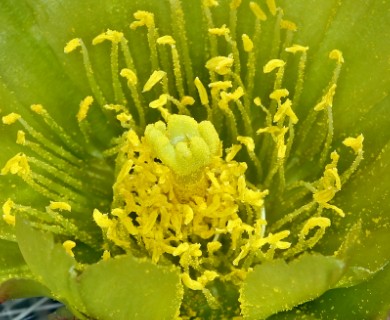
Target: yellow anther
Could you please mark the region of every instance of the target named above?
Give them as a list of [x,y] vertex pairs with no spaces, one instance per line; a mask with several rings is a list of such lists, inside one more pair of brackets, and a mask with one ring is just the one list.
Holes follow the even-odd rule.
[[219,4],[218,0],[204,0],[203,2],[206,7],[214,7],[219,6]]
[[279,232],[276,234],[272,234],[270,233],[267,238],[269,244],[274,246],[278,248],[279,249],[286,249],[290,247],[292,243],[283,241],[280,240],[287,238],[290,234],[290,232],[289,230],[285,230],[280,232]]
[[142,92],[146,92],[149,91],[166,76],[166,72],[159,70],[161,71],[154,71],[145,84]]
[[277,111],[274,117],[273,121],[276,122],[283,120],[286,115],[289,117],[290,117],[292,123],[295,124],[298,122],[298,119],[296,115],[293,111],[291,107],[292,105],[292,103],[290,99],[287,99],[283,104],[279,106]]
[[253,139],[252,137],[242,136],[237,136],[237,141],[238,141],[242,144],[247,148],[249,152],[253,152],[255,148],[255,144]]
[[28,176],[31,172],[26,155],[22,153],[19,153],[9,160],[1,171],[1,174],[4,175],[9,173],[13,174],[17,174],[23,177],[24,176]]
[[206,68],[211,71],[215,72],[220,75],[225,75],[231,72],[231,68],[233,65],[234,61],[232,57],[221,56],[217,56],[217,57],[212,58],[206,62]]
[[128,82],[126,83],[130,86],[135,86],[137,84],[138,80],[136,74],[131,70],[127,68],[125,68],[121,70],[120,75],[125,78],[126,78]]
[[253,206],[260,207],[264,206],[264,197],[268,194],[268,190],[261,192],[257,190],[253,190],[245,188],[241,193],[240,191],[240,200],[241,200]]
[[18,130],[17,135],[16,143],[22,145],[24,145],[26,142],[25,136],[25,132],[21,130]]
[[344,63],[344,60],[342,52],[339,50],[335,49],[331,51],[329,55],[329,58],[335,60],[340,64]]
[[114,43],[120,43],[124,36],[122,32],[120,32],[113,30],[108,29],[107,31],[97,36],[92,40],[92,44],[95,45],[100,43],[106,40],[110,41]]
[[268,61],[266,65],[263,68],[263,72],[265,73],[269,73],[273,71],[274,69],[282,67],[286,64],[285,63],[283,60],[277,59],[273,59],[269,61]]
[[195,103],[195,99],[193,97],[189,96],[185,96],[181,99],[180,103],[184,106],[186,106],[193,105]]
[[172,253],[173,256],[178,256],[182,255],[182,254],[190,249],[190,245],[186,242],[179,244],[179,246],[174,249]]
[[211,90],[213,95],[218,93],[219,91],[223,91],[227,89],[232,87],[232,82],[230,81],[216,81],[218,82],[213,82],[208,85]]
[[222,244],[218,241],[212,241],[207,243],[207,252],[208,250],[209,254],[212,254],[217,251],[222,247]]
[[135,29],[142,26],[150,27],[154,25],[154,14],[150,12],[140,10],[134,13],[134,18],[138,20],[131,23],[130,26],[131,29]]
[[50,202],[49,208],[53,210],[59,210],[61,211],[65,210],[66,211],[71,212],[71,205],[65,202],[61,202],[51,201]]
[[184,224],[187,225],[193,221],[194,216],[194,212],[192,208],[188,205],[185,205],[183,209],[184,219]]
[[333,103],[333,98],[335,94],[337,85],[335,84],[333,84],[329,89],[327,93],[322,97],[322,99],[314,108],[315,111],[319,111],[323,110],[329,106],[330,107],[332,107]]
[[63,242],[63,246],[65,249],[66,253],[72,257],[74,257],[74,253],[73,253],[72,249],[75,248],[76,244],[75,242],[70,240],[65,240],[67,241]]
[[242,87],[238,87],[233,93],[229,94],[230,99],[234,101],[238,101],[244,94],[244,91]]
[[269,127],[261,128],[256,131],[256,134],[266,133],[275,134],[280,133],[282,129],[276,126],[271,126]]
[[301,237],[305,238],[313,228],[318,227],[322,229],[324,229],[330,226],[331,224],[331,220],[325,217],[312,217],[307,221],[303,227],[300,232],[300,237]]
[[285,49],[286,52],[294,53],[294,54],[298,52],[305,52],[310,48],[306,46],[302,46],[300,45],[294,44],[294,45]]
[[76,38],[69,41],[64,48],[64,53],[68,54],[69,53],[73,51],[77,48],[81,46],[81,40],[80,38]]
[[250,2],[249,4],[250,8],[256,17],[258,19],[262,21],[268,20],[267,19],[267,17],[263,10],[262,10],[258,4],[254,2]]
[[262,104],[261,99],[259,97],[255,97],[257,98],[254,98],[253,102],[254,102],[256,106],[261,106]]
[[100,228],[105,229],[109,228],[112,224],[112,221],[109,219],[107,214],[102,214],[99,210],[95,209],[94,208],[93,214],[93,218],[95,222]]
[[[118,174],[116,179],[116,183],[120,183],[121,182],[127,177],[129,172],[132,168],[134,164],[133,160],[129,159],[122,165],[121,169]],[[96,214],[98,215],[99,213],[97,212]]]
[[331,200],[332,200],[335,195],[341,188],[341,180],[338,174],[338,169],[337,171],[335,160],[334,160],[331,165],[326,167],[323,177],[320,179],[318,188],[316,192],[314,192],[313,197],[314,200],[321,205],[327,207],[326,204]]
[[161,45],[175,45],[176,43],[176,41],[174,40],[172,36],[166,35],[167,36],[163,36],[157,39],[157,43]]
[[332,163],[325,166],[327,167],[325,167],[326,169],[331,168],[336,168],[340,157],[336,151],[333,151],[330,156],[331,160],[332,158]]
[[196,77],[194,81],[194,83],[197,89],[201,102],[202,105],[208,105],[209,103],[208,95],[206,90],[204,86],[198,77]]
[[133,120],[132,115],[127,112],[122,112],[116,116],[116,119],[120,121],[122,127],[125,128],[130,128],[130,124],[132,121]]
[[104,109],[114,111],[118,113],[122,111],[126,111],[126,109],[123,105],[117,104],[107,104],[103,106]]
[[6,223],[10,225],[15,225],[15,216],[11,214],[12,209],[14,205],[14,202],[10,199],[9,199],[3,204],[2,208],[3,212],[3,218]]
[[222,27],[218,28],[212,28],[208,29],[208,32],[213,35],[220,36],[225,36],[229,35],[230,31],[229,28],[227,28],[225,24]]
[[276,100],[279,104],[281,101],[281,99],[287,97],[289,95],[289,91],[286,89],[276,89],[278,90],[274,90],[269,96],[271,99]]
[[289,129],[285,127],[281,129],[276,138],[277,156],[279,159],[283,159],[285,156],[286,150],[287,146],[286,148],[284,137],[286,133],[288,130]]
[[106,250],[105,249],[102,256],[102,260],[105,261],[109,260],[111,257],[110,251]]
[[192,290],[203,290],[204,288],[204,286],[199,282],[190,278],[189,274],[185,273],[184,272],[181,276],[182,281],[184,285]]
[[267,0],[266,2],[269,10],[273,16],[275,16],[277,11],[277,9],[276,5],[275,0]]
[[230,8],[233,10],[238,9],[238,8],[241,4],[242,0],[232,0],[230,4]]
[[157,157],[166,165],[179,176],[187,176],[193,174],[210,163],[213,156],[220,153],[221,143],[214,127],[210,121],[204,121],[198,124],[192,117],[181,115],[171,115],[168,119],[167,127],[162,121],[147,126],[145,130],[145,137]]
[[30,106],[31,110],[36,113],[38,114],[42,114],[46,112],[46,111],[41,104],[34,104]]
[[11,113],[7,115],[2,117],[2,120],[3,124],[9,125],[14,123],[19,119],[22,117],[18,114],[16,113]]
[[240,145],[232,145],[231,147],[226,149],[227,155],[226,153],[225,161],[228,162],[232,161],[239,151],[241,150],[242,146]]
[[284,29],[292,31],[297,31],[297,27],[295,23],[291,21],[287,20],[281,20],[280,25],[281,28]]
[[150,107],[154,109],[160,108],[166,105],[168,101],[168,95],[166,94],[161,94],[158,99],[155,100],[149,103],[149,107]]
[[78,121],[79,122],[83,121],[86,118],[88,111],[94,100],[92,96],[87,96],[87,97],[83,99],[80,103],[79,111],[78,112],[76,116],[76,117]]
[[245,52],[251,52],[253,50],[254,46],[253,42],[247,34],[243,34],[242,37],[243,47]]
[[359,154],[363,149],[363,142],[364,138],[362,134],[359,135],[359,136],[355,138],[351,137],[346,138],[343,142],[344,145],[348,147],[350,147],[354,150],[355,154]]
[[214,280],[218,277],[218,273],[214,271],[206,270],[201,276],[197,278],[197,281],[203,285],[204,286],[206,286],[208,282],[210,282]]

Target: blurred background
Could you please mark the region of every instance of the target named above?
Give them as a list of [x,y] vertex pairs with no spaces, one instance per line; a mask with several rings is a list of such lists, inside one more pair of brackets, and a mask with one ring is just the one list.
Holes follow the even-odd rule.
[[54,316],[50,317],[50,313],[51,314],[62,306],[62,304],[56,301],[46,298],[39,297],[37,298],[22,299],[10,300],[0,304],[0,320],[36,320],[53,319],[60,320],[65,319],[60,316]]

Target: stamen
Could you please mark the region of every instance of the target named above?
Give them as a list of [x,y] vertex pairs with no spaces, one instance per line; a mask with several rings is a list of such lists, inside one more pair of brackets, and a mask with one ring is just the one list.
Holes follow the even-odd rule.
[[156,40],[158,37],[158,33],[156,27],[155,29],[154,15],[153,13],[140,10],[134,13],[134,18],[138,20],[130,23],[130,28],[134,30],[139,27],[146,26],[147,30],[148,30],[147,35],[150,52],[151,54],[152,70],[159,70],[158,56],[157,51]]
[[236,32],[237,26],[237,10],[241,4],[242,0],[232,0],[230,4],[230,11],[229,28],[231,32],[231,36],[234,41],[235,39]]
[[262,167],[260,162],[255,152],[255,145],[254,141],[252,137],[248,137],[239,136],[237,137],[237,141],[238,141],[244,145],[245,145],[246,148],[251,160],[252,160],[255,165],[257,173],[257,175],[259,178],[262,174]]
[[74,254],[72,250],[76,245],[75,241],[67,240],[63,243],[63,247],[65,248],[66,253],[72,257],[74,257]]
[[139,93],[137,83],[138,85],[138,79],[136,74],[133,70],[126,68],[125,68],[121,70],[120,75],[121,76],[127,79],[127,86],[129,87],[133,101],[136,107],[137,112],[138,112],[140,127],[143,128],[145,127],[145,114],[144,109],[141,102],[142,101]]
[[[247,109],[249,109],[252,100],[255,81],[254,81],[256,73],[257,67],[257,58],[256,60],[257,52],[256,47],[252,47],[254,48],[248,53],[247,66],[247,73],[245,81],[246,85],[246,94],[244,98],[244,104]],[[254,34],[252,38],[253,39],[252,43],[260,43],[261,27],[261,20],[255,19],[255,25]],[[248,46],[248,41],[247,44]]]
[[94,95],[98,102],[101,107],[106,104],[106,100],[94,76],[94,72],[91,65],[89,57],[88,51],[83,41],[79,38],[76,38],[69,41],[64,48],[64,52],[68,54],[73,51],[80,46],[83,59],[84,67],[90,87]]
[[33,112],[34,112],[42,117],[44,121],[49,127],[52,131],[56,133],[56,134],[65,145],[71,150],[76,152],[80,154],[83,154],[83,152],[79,145],[76,143],[74,141],[56,121],[54,120],[43,106],[39,104],[34,104],[30,107]]
[[[325,230],[331,225],[330,219],[323,217],[313,217],[308,219],[301,230],[299,236],[298,243],[291,249],[284,253],[284,257],[287,258],[295,255],[305,250],[313,248],[325,234]],[[318,228],[314,235],[307,240],[306,237],[313,228]]]
[[236,118],[233,112],[229,107],[229,103],[231,100],[231,96],[230,98],[229,94],[224,91],[223,91],[221,92],[220,93],[220,99],[218,103],[218,107],[226,114],[229,120],[230,123],[231,137],[233,141],[238,135]]
[[353,150],[356,155],[356,157],[351,166],[342,174],[341,178],[341,182],[344,183],[349,180],[351,176],[357,169],[360,163],[363,159],[363,142],[364,138],[362,134],[355,138],[350,137],[346,138],[343,142],[344,145],[353,149]]
[[298,45],[294,45],[291,47],[289,47],[284,50],[287,52],[292,53],[295,55],[297,53],[301,53],[301,54],[298,66],[298,76],[296,82],[296,84],[294,90],[294,96],[292,100],[293,107],[294,106],[295,106],[299,104],[299,103],[303,88],[305,69],[306,69],[307,51],[310,48]]
[[157,43],[163,45],[168,45],[171,47],[172,59],[174,67],[173,69],[175,77],[176,83],[176,87],[181,98],[185,95],[184,91],[183,82],[180,63],[180,59],[178,51],[176,48],[176,43],[174,39],[170,36],[165,36],[157,39]]
[[329,153],[330,148],[332,143],[333,135],[333,112],[332,114],[333,99],[336,89],[336,84],[333,84],[329,89],[329,91],[323,96],[322,101],[315,106],[314,110],[317,111],[323,110],[326,108],[328,124],[328,130],[324,146],[320,157],[320,161],[319,162],[321,166],[324,164]]
[[[203,14],[205,17],[207,24],[207,28],[210,29],[214,28],[214,25],[212,15],[210,9],[210,7],[215,7],[219,5],[218,1],[216,0],[203,0],[202,3]],[[209,37],[210,51],[210,55],[208,55],[212,57],[218,55],[217,43],[217,39],[214,37]],[[211,81],[215,81],[215,76],[213,73],[211,76]]]
[[186,35],[186,21],[183,10],[181,6],[181,2],[176,0],[170,0],[171,8],[172,20],[172,28],[174,37],[178,40],[178,48],[181,54],[185,75],[188,90],[191,95],[195,94],[194,93],[193,80],[194,78],[192,66],[192,60],[190,56],[189,43],[188,39]]
[[123,38],[123,33],[117,31],[109,30],[99,35],[93,39],[92,44],[95,45],[101,43],[106,40],[110,41],[112,45],[111,46],[111,66],[112,82],[114,93],[116,103],[127,104],[127,102],[118,76],[119,72],[118,59],[119,59],[118,52],[118,48]]

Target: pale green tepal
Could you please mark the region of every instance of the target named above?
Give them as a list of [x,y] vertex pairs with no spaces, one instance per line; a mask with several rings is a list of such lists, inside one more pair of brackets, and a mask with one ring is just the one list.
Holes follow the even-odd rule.
[[86,319],[386,319],[390,309],[390,232],[389,198],[390,44],[385,34],[390,27],[390,1],[362,0],[319,1],[235,0],[169,0],[107,1],[103,4],[92,1],[3,0],[0,10],[0,136],[0,198],[2,209],[0,224],[0,300],[41,295],[64,302],[68,316]]

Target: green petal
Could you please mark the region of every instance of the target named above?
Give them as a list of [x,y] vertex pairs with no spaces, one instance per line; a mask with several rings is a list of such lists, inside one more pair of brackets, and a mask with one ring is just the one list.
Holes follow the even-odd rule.
[[176,269],[159,267],[148,261],[139,261],[130,256],[121,257],[84,267],[78,266],[74,258],[70,257],[61,245],[55,243],[52,235],[38,231],[31,227],[27,221],[18,219],[16,226],[18,242],[23,256],[31,270],[40,281],[50,289],[50,295],[66,304],[70,310],[80,317],[84,315],[106,319],[126,319],[130,318],[151,319],[171,319],[178,311],[182,297],[182,291],[179,274]]
[[277,260],[259,265],[254,268],[253,272],[249,273],[241,290],[241,296],[240,298],[243,316],[247,319],[264,319],[278,312],[282,311],[289,310],[298,305],[318,297],[333,286],[343,274],[344,265],[341,261],[334,258],[317,255],[305,255],[287,264],[282,260]]
[[54,243],[53,235],[35,230],[26,220],[17,219],[16,224],[16,232],[19,246],[24,258],[31,270],[41,283],[49,288],[52,296],[68,305],[77,314],[85,310],[77,291],[76,283],[76,279],[78,275],[76,265],[76,261],[66,253],[64,248],[61,245]]
[[387,265],[382,271],[378,273],[369,281],[353,287],[347,288],[330,290],[318,299],[312,302],[307,303],[292,311],[278,314],[269,319],[275,320],[300,319],[311,320],[319,319],[323,320],[344,319],[387,319],[390,308],[390,297],[388,293],[390,280],[390,265]]
[[9,241],[0,240],[0,250],[1,254],[0,259],[0,282],[6,280],[10,278],[19,276],[25,274],[29,274],[29,271],[25,263],[22,255],[17,244],[17,243]]
[[178,271],[174,268],[169,268],[159,267],[153,264],[149,260],[140,261],[131,256],[120,256],[120,257],[100,262],[87,268],[79,278],[81,296],[90,316],[99,319],[171,319],[178,314],[183,292]]
[[36,296],[41,295],[48,295],[51,293],[44,286],[36,281],[28,266],[26,264],[17,244],[12,241],[0,240],[0,250],[1,254],[0,259],[0,301],[11,299]]

